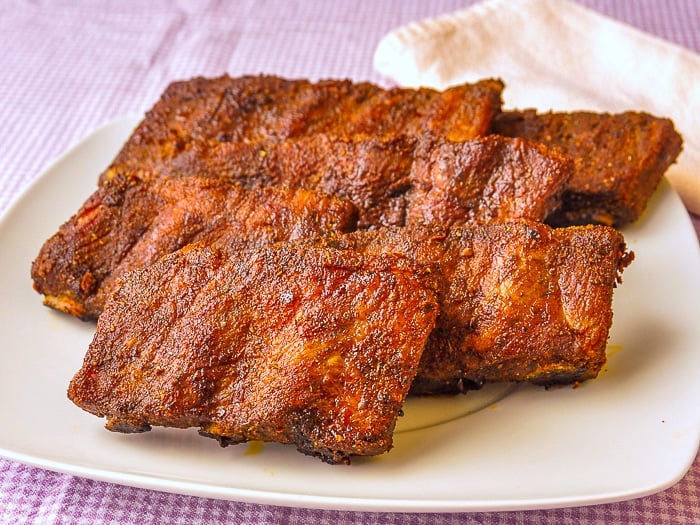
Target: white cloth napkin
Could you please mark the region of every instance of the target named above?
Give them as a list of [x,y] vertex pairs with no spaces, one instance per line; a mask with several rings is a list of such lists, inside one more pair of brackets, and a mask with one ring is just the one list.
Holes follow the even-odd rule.
[[401,86],[428,86],[440,89],[459,83],[475,81],[480,78],[497,77],[505,80],[504,106],[510,108],[536,108],[541,111],[587,109],[597,111],[641,110],[672,119],[684,139],[684,149],[677,162],[665,175],[691,212],[700,213],[700,56],[608,18],[567,0],[490,0],[446,16],[413,23],[396,29],[381,40],[375,52],[374,68]]

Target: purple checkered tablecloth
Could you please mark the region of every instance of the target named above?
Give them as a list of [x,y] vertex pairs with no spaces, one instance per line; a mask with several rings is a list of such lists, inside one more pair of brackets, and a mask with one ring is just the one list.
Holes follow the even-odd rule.
[[[120,116],[141,114],[150,107],[170,81],[200,75],[273,73],[291,77],[342,77],[386,83],[372,68],[373,53],[382,35],[410,21],[446,14],[474,3],[466,0],[356,0],[343,2],[274,0],[221,2],[215,0],[187,1],[118,2],[5,0],[0,5],[0,213],[7,208],[50,162],[96,128]],[[656,495],[612,504],[551,510],[438,514],[359,512],[267,506],[158,492],[95,481],[39,469],[0,458],[0,523],[168,523],[191,524],[203,523],[386,524],[653,524],[700,523],[700,458],[679,483]],[[696,52],[700,52],[700,3],[693,0],[580,0],[586,6]],[[21,426],[22,421],[2,421],[2,427]],[[51,428],[46,428],[46,440],[51,440]],[[700,222],[693,217],[698,232]]]

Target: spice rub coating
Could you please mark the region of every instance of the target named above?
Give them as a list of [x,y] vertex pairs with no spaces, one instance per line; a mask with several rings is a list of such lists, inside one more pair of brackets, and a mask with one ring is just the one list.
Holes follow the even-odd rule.
[[359,228],[435,223],[447,225],[478,221],[512,219],[543,220],[560,205],[562,194],[573,172],[573,165],[569,158],[538,144],[527,141],[496,136],[483,137],[464,142],[453,142],[429,133],[415,137],[406,135],[387,138],[365,137],[345,139],[323,133],[278,144],[225,143],[212,146],[196,143],[157,172],[159,177],[182,177],[194,174],[233,181],[249,187],[279,184],[316,190],[346,198],[359,208]]
[[562,195],[574,170],[571,160],[541,145],[528,141],[491,136],[460,143],[437,140],[424,140],[418,143],[411,172],[412,189],[409,193],[405,223],[408,227],[422,225],[438,225],[444,228],[482,222],[517,220],[542,221],[560,206]]
[[[392,225],[455,224],[511,219],[542,220],[557,207],[573,167],[569,160],[541,146],[518,139],[493,136],[457,144],[428,136],[387,139],[333,140],[324,134],[276,145],[227,144],[192,148],[158,172],[130,170],[114,172],[42,248],[31,269],[36,290],[45,295],[46,305],[83,318],[96,318],[120,274],[147,265],[190,242],[225,236],[232,242],[260,243],[336,231]],[[280,184],[289,189],[273,189]],[[314,191],[338,197],[323,196]]]
[[616,114],[583,111],[538,113],[534,110],[502,112],[494,121],[493,132],[507,136],[520,137],[542,143],[570,157],[574,163],[574,173],[563,196],[562,206],[548,217],[548,222],[554,225],[564,225],[597,223],[620,227],[635,221],[640,217],[669,166],[674,163],[682,148],[682,137],[677,133],[671,120],[654,116],[647,113],[630,111]]
[[128,273],[98,320],[96,333],[81,367],[69,385],[68,396],[80,407],[107,420],[107,429],[124,432],[142,432],[156,425],[181,428],[197,426],[204,435],[218,439],[222,445],[254,440],[294,444],[301,451],[330,463],[349,462],[350,456],[382,454],[391,448],[393,429],[416,371],[427,336],[434,325],[437,306],[432,274],[401,255],[368,255],[348,250],[299,246],[293,243],[281,243],[249,252],[231,251],[220,245],[192,244],[147,268]]
[[356,227],[357,209],[347,200],[301,189],[272,187],[249,190],[224,181],[193,176],[185,179],[154,179],[143,183],[135,172],[112,179],[96,191],[83,205],[79,211],[45,242],[31,268],[35,290],[45,295],[46,305],[84,319],[96,319],[122,275],[131,270],[145,267],[191,242],[201,241],[226,243],[233,249],[242,249],[305,236],[313,236],[340,231],[353,231]]
[[544,224],[518,221],[475,225],[446,231],[434,228],[390,228],[306,241],[353,249],[372,254],[404,254],[423,264],[437,266],[439,313],[410,392],[417,394],[453,393],[481,387],[486,382],[528,382],[545,385],[579,382],[596,377],[606,362],[606,345],[613,314],[612,305],[613,290],[633,256],[626,248],[622,234],[610,227],[588,226],[553,229]]
[[[385,89],[371,83],[346,80],[322,80],[317,82],[301,79],[288,79],[266,75],[233,77],[225,76],[213,78],[198,77],[171,83],[131,136],[115,159],[113,167],[154,168],[185,150],[190,142],[221,143],[276,143],[298,137],[324,133],[343,138],[358,136],[390,137],[400,135],[417,135],[428,132],[456,141],[463,141],[487,134],[494,116],[500,111],[503,83],[496,79],[485,79],[472,84],[467,83],[445,90],[397,88]],[[101,178],[110,178],[110,169]]]

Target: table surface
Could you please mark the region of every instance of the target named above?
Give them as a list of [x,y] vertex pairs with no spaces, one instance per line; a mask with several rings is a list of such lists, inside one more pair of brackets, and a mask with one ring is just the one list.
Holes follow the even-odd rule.
[[[387,32],[410,21],[444,14],[474,3],[460,0],[355,0],[346,2],[273,0],[139,2],[43,1],[6,0],[0,4],[0,116],[0,215],[53,159],[98,127],[120,116],[141,114],[153,104],[169,81],[201,75],[272,73],[290,77],[324,78],[341,77],[387,84],[372,68],[372,55],[380,38]],[[668,523],[700,523],[700,458],[696,460],[687,475],[673,487],[652,496],[611,504],[550,510],[445,514],[388,514],[278,507],[208,499],[126,487],[43,470],[0,459],[0,523],[194,523],[397,524],[450,523],[508,524],[573,523],[587,524]],[[700,49],[700,1],[582,0],[586,6],[698,53]],[[700,219],[692,217],[696,230],[700,232]]]

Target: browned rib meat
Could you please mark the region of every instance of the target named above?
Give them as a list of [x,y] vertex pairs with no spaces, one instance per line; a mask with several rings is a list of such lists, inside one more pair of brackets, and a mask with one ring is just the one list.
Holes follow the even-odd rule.
[[[359,227],[434,223],[445,225],[514,218],[542,220],[556,207],[572,167],[569,161],[537,144],[494,136],[458,144],[425,136],[418,139],[402,137],[391,139],[333,140],[324,134],[263,148],[259,145],[227,144],[211,148],[203,146],[194,147],[159,172],[127,171],[106,181],[75,216],[44,245],[32,268],[36,291],[46,295],[45,304],[83,318],[96,318],[120,274],[153,263],[157,258],[198,239],[226,235],[243,241],[282,240],[294,229],[294,236],[348,230],[354,227],[352,205],[304,192],[263,190],[269,183],[320,191],[347,198],[358,207]],[[238,187],[228,188],[230,182],[257,189],[250,195]]]
[[249,187],[280,184],[317,190],[347,198],[359,208],[359,228],[394,225],[437,224],[447,225],[478,221],[512,219],[543,220],[559,206],[562,193],[573,171],[571,160],[536,143],[494,136],[484,137],[465,142],[451,142],[430,134],[413,137],[339,139],[323,133],[278,144],[229,143],[212,146],[195,144],[156,173],[161,177],[182,177],[194,174],[233,181]]
[[[115,160],[114,165],[136,168],[153,168],[181,153],[194,141],[216,144],[223,142],[248,143],[272,143],[322,132],[338,137],[415,135],[430,132],[459,142],[487,134],[493,118],[500,110],[503,85],[500,80],[483,80],[473,84],[464,84],[442,91],[400,88],[384,89],[369,83],[355,83],[348,80],[326,80],[315,83],[305,80],[293,80],[270,76],[246,76],[234,78],[224,76],[217,78],[197,78],[171,84],[132,135]],[[102,178],[110,178],[109,169]]]
[[156,425],[197,428],[225,444],[257,439],[295,444],[301,451],[331,462],[347,461],[350,456],[382,453],[390,447],[392,430],[409,385],[414,394],[461,391],[491,381],[529,381],[544,384],[578,381],[596,376],[605,361],[605,346],[612,317],[611,297],[623,269],[632,259],[619,232],[604,226],[574,227],[554,230],[540,223],[515,222],[486,224],[451,230],[393,228],[281,243],[247,253],[194,244],[126,276],[99,319],[95,337],[69,389],[69,397],[83,409],[106,418],[109,430],[138,433]]
[[619,227],[637,220],[642,213],[666,170],[676,159],[682,149],[682,138],[675,130],[672,121],[639,112],[627,112],[615,114],[584,112],[538,114],[533,110],[520,112],[504,112],[494,122],[494,132],[507,136],[518,137],[540,142],[569,156],[574,160],[574,173],[564,194],[561,208],[549,216],[548,222],[558,225],[597,223]]
[[416,370],[427,337],[434,324],[437,307],[432,275],[402,256],[370,256],[347,250],[307,247],[284,243],[251,252],[235,252],[195,243],[143,270],[130,273],[105,308],[83,364],[69,386],[68,395],[78,406],[107,420],[107,429],[125,432],[141,432],[155,426],[198,427],[203,434],[218,439],[222,445],[253,440],[295,444],[300,451],[331,463],[348,462],[351,455],[377,455],[391,449],[393,429]]
[[193,174],[236,182],[248,187],[259,187],[278,184],[315,190],[346,197],[359,208],[359,227],[364,228],[384,224],[401,224],[405,221],[406,195],[412,186],[411,175],[416,139],[404,135],[383,139],[367,137],[355,139],[342,139],[323,133],[277,143],[224,143],[220,144],[192,143],[188,149],[165,165],[155,174],[160,177],[185,177]]
[[522,381],[546,385],[578,382],[596,377],[606,362],[606,345],[613,315],[612,304],[613,289],[623,269],[631,260],[621,234],[614,229],[600,226],[549,230],[543,225],[508,225],[453,232],[447,240],[449,258],[442,260],[442,275],[448,279],[437,329],[432,334],[413,387],[413,393],[455,392],[479,386],[487,382]]
[[97,318],[121,275],[133,269],[144,267],[191,242],[199,241],[216,242],[239,248],[255,247],[282,240],[355,230],[357,209],[346,200],[300,189],[274,187],[249,190],[223,181],[192,176],[185,179],[157,179],[144,183],[132,174],[115,178],[95,192],[75,215],[46,242],[32,265],[32,274],[35,290],[45,295],[45,304],[83,319]]
[[540,223],[508,222],[457,228],[448,233],[427,229],[386,229],[353,233],[332,238],[306,241],[338,248],[348,247],[369,254],[405,254],[424,264],[437,264],[439,276],[439,313],[436,327],[429,339],[411,392],[417,394],[457,392],[479,387],[487,382],[525,381],[540,384],[571,383],[596,377],[606,360],[606,343],[612,320],[612,291],[625,267],[634,257],[626,251],[623,236],[616,230],[603,226],[574,227],[554,229]]
[[542,221],[559,207],[562,193],[568,182],[573,169],[570,160],[537,144],[520,140],[495,140],[493,136],[463,143],[435,140],[424,140],[418,143],[411,175],[413,187],[408,196],[406,225],[410,226],[432,224],[444,227],[480,222],[518,219]]

